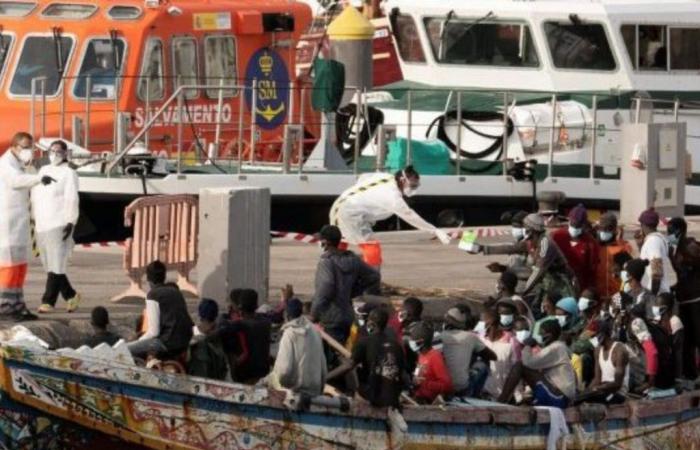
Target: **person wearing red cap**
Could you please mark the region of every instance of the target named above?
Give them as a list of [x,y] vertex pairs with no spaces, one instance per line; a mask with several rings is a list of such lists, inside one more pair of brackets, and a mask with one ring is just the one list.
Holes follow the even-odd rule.
[[650,263],[647,267],[642,282],[642,286],[653,293],[654,295],[665,292],[670,292],[671,280],[671,275],[674,273],[672,267],[669,257],[670,252],[668,243],[664,236],[656,230],[660,220],[658,213],[652,207],[641,213],[638,219],[641,227],[640,231],[634,238],[644,240],[640,248],[640,259],[648,260]]
[[586,209],[581,203],[571,210],[568,217],[569,221],[568,227],[563,227],[556,230],[551,234],[552,238],[561,250],[577,279],[580,291],[581,290],[595,287],[595,276],[597,271],[599,260],[598,256],[599,252],[597,242],[590,233]]

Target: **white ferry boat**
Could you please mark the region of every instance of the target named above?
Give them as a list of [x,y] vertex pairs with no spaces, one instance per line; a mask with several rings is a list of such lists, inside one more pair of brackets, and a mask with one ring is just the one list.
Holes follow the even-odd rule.
[[[123,237],[122,207],[132,199],[143,194],[196,193],[207,187],[262,186],[271,189],[273,229],[311,231],[326,221],[330,203],[363,172],[383,169],[384,163],[369,144],[346,167],[319,167],[313,156],[321,137],[319,115],[311,109],[309,81],[295,76],[297,44],[311,23],[311,9],[296,1],[223,0],[212,2],[146,0],[0,1],[0,98],[3,135],[21,126],[35,133],[44,146],[57,136],[71,141],[74,154],[89,159],[81,170],[82,221],[78,231],[84,241]],[[378,22],[378,39],[393,40],[404,80],[363,95],[363,104],[382,110],[385,125],[395,125],[399,136],[417,140],[441,137],[452,149],[448,171],[424,174],[418,195],[411,199],[418,211],[433,220],[444,210],[461,210],[472,223],[494,221],[505,208],[530,206],[531,186],[506,176],[504,162],[538,159],[538,190],[563,190],[571,202],[583,201],[593,207],[616,208],[619,196],[619,131],[622,124],[637,120],[687,121],[694,173],[685,195],[689,209],[700,209],[700,158],[695,149],[700,132],[695,101],[700,89],[700,1],[669,0],[660,5],[646,0],[555,1],[473,0],[389,0],[383,4],[386,17]]]

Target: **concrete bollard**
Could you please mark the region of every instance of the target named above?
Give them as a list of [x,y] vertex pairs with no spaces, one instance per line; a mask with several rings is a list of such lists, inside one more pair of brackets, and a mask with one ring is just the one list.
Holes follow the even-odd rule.
[[200,235],[198,247],[198,286],[201,298],[213,298],[223,307],[226,303],[230,291],[235,288],[250,288],[256,290],[261,304],[267,301],[270,261],[270,190],[265,188],[227,188],[201,189],[199,195],[199,213]]

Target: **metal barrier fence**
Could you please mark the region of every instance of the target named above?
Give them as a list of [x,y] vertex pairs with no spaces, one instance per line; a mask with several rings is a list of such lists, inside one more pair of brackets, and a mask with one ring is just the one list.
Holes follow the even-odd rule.
[[[94,102],[110,106],[114,125],[112,140],[112,149],[106,169],[108,175],[114,172],[122,160],[135,145],[142,144],[150,150],[151,134],[153,129],[169,110],[176,108],[179,119],[174,123],[176,151],[171,155],[176,162],[176,173],[183,171],[183,155],[191,150],[206,151],[199,143],[198,133],[213,135],[214,158],[207,156],[204,160],[228,163],[240,176],[246,167],[276,169],[283,173],[304,173],[308,146],[307,131],[308,127],[324,128],[332,125],[325,119],[311,121],[304,112],[308,110],[306,102],[313,89],[310,83],[292,83],[279,89],[287,91],[287,117],[278,161],[259,160],[255,153],[267,143],[259,142],[260,125],[257,110],[258,93],[263,89],[254,79],[250,85],[225,83],[225,79],[218,79],[218,84],[198,84],[184,85],[178,82],[177,87],[169,97],[155,101],[150,98],[149,77],[118,77],[110,98],[94,99],[91,95],[91,79],[87,76],[83,111],[66,111],[65,86],[51,100],[60,103],[59,118],[59,137],[64,138],[67,114],[81,115],[79,132],[73,131],[73,139],[80,138],[82,146],[89,148],[93,140],[90,134],[91,117],[95,112]],[[509,114],[517,105],[517,95],[537,94],[551,110],[551,123],[538,125],[540,130],[550,130],[545,155],[540,154],[540,159],[547,162],[547,175],[552,178],[557,152],[562,146],[557,133],[561,132],[563,121],[557,120],[558,106],[567,95],[505,91],[494,91],[451,89],[405,89],[402,96],[405,106],[405,119],[385,124],[382,129],[392,132],[399,126],[405,129],[407,161],[413,160],[412,139],[424,139],[414,131],[429,124],[416,122],[416,97],[431,91],[439,93],[444,97],[443,113],[453,108],[457,115],[452,127],[459,129],[468,100],[476,95],[491,95],[494,111],[502,112],[502,123],[491,125],[502,130],[502,175],[507,176],[507,163],[510,159],[508,130]],[[139,85],[144,80],[146,97],[143,101],[145,115],[143,125],[129,140],[123,126],[122,115],[129,114],[119,110],[120,87],[126,78],[134,78]],[[599,102],[614,99],[619,94],[581,93],[575,95],[586,96],[592,120],[585,121],[581,129],[590,141],[588,150],[589,178],[595,178],[595,170],[598,159]],[[46,77],[31,79],[30,132],[35,135],[38,127],[43,137],[46,133],[47,110]],[[677,122],[682,111],[700,109],[699,103],[639,97],[632,97],[630,111],[631,121],[640,121],[642,106],[648,102],[656,108],[664,108]],[[188,92],[206,92],[215,108],[215,120],[205,123],[211,128],[195,130],[188,109]],[[366,90],[351,86],[344,89],[353,93],[356,106],[352,126],[357,137],[364,129],[371,104]],[[372,170],[383,170],[387,150],[381,147],[387,140],[383,133],[375,133],[370,143],[376,149],[376,161]],[[363,170],[357,165],[362,151],[359,138],[355,140],[352,150],[352,162],[348,170],[356,174]],[[233,152],[229,158],[220,157],[223,132],[235,137],[228,141]],[[454,156],[454,175],[462,175],[463,156],[458,150]],[[231,116],[227,122],[221,119],[224,104],[230,108]],[[456,132],[456,148],[462,148],[462,132]],[[193,136],[185,138],[185,127],[191,127]],[[250,97],[250,105],[246,109],[244,97]],[[191,140],[189,150],[185,150],[186,138]],[[608,128],[607,132],[616,133],[620,129]],[[224,95],[227,91],[235,92],[234,96]],[[41,106],[39,114],[36,107],[37,100]],[[152,106],[157,104],[158,109],[152,113]],[[523,127],[516,124],[514,130],[518,131]],[[64,77],[64,84],[72,77]],[[110,112],[103,107],[99,112]],[[393,87],[392,92],[403,91]],[[217,93],[215,98],[209,92]]]
[[197,289],[188,279],[189,273],[197,264],[198,220],[198,199],[192,195],[159,195],[137,198],[125,210],[125,227],[133,226],[133,238],[127,239],[123,263],[130,282],[129,288],[112,298],[113,303],[129,298],[145,298],[146,293],[141,286],[148,264],[155,260],[161,260],[168,269],[177,271],[177,285],[183,291],[197,296]]

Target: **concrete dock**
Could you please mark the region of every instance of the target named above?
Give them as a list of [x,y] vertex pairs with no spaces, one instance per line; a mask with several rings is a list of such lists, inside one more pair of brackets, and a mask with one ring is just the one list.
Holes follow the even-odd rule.
[[[458,249],[456,240],[446,247],[426,233],[415,231],[378,233],[383,249],[384,264],[381,269],[384,283],[399,288],[396,299],[409,292],[428,300],[427,313],[432,316],[441,315],[447,307],[457,301],[479,303],[494,291],[497,276],[486,269],[487,264],[495,261],[504,262],[506,258],[497,256],[470,255]],[[121,329],[128,328],[143,307],[142,301],[123,303],[111,303],[110,298],[128,287],[128,280],[122,267],[123,247],[96,247],[87,249],[76,247],[69,269],[69,276],[74,286],[82,295],[83,300],[79,310],[71,314],[65,312],[65,304],[60,298],[55,313],[40,316],[41,321],[59,321],[72,327],[78,327],[86,331],[91,309],[99,304],[107,307],[114,323],[121,324]],[[320,248],[316,245],[273,239],[271,247],[270,301],[276,304],[281,287],[288,283],[293,285],[296,294],[303,298],[309,298],[313,293],[314,274]],[[32,312],[39,306],[45,283],[45,274],[38,259],[32,259],[24,295]],[[510,242],[510,227],[481,227],[479,243]],[[700,238],[700,218],[689,218],[689,234]],[[198,299],[188,298],[189,309],[194,313]],[[216,299],[223,309],[227,299]],[[0,328],[7,328],[14,323],[0,323]],[[196,270],[192,275],[194,282],[197,276]]]

